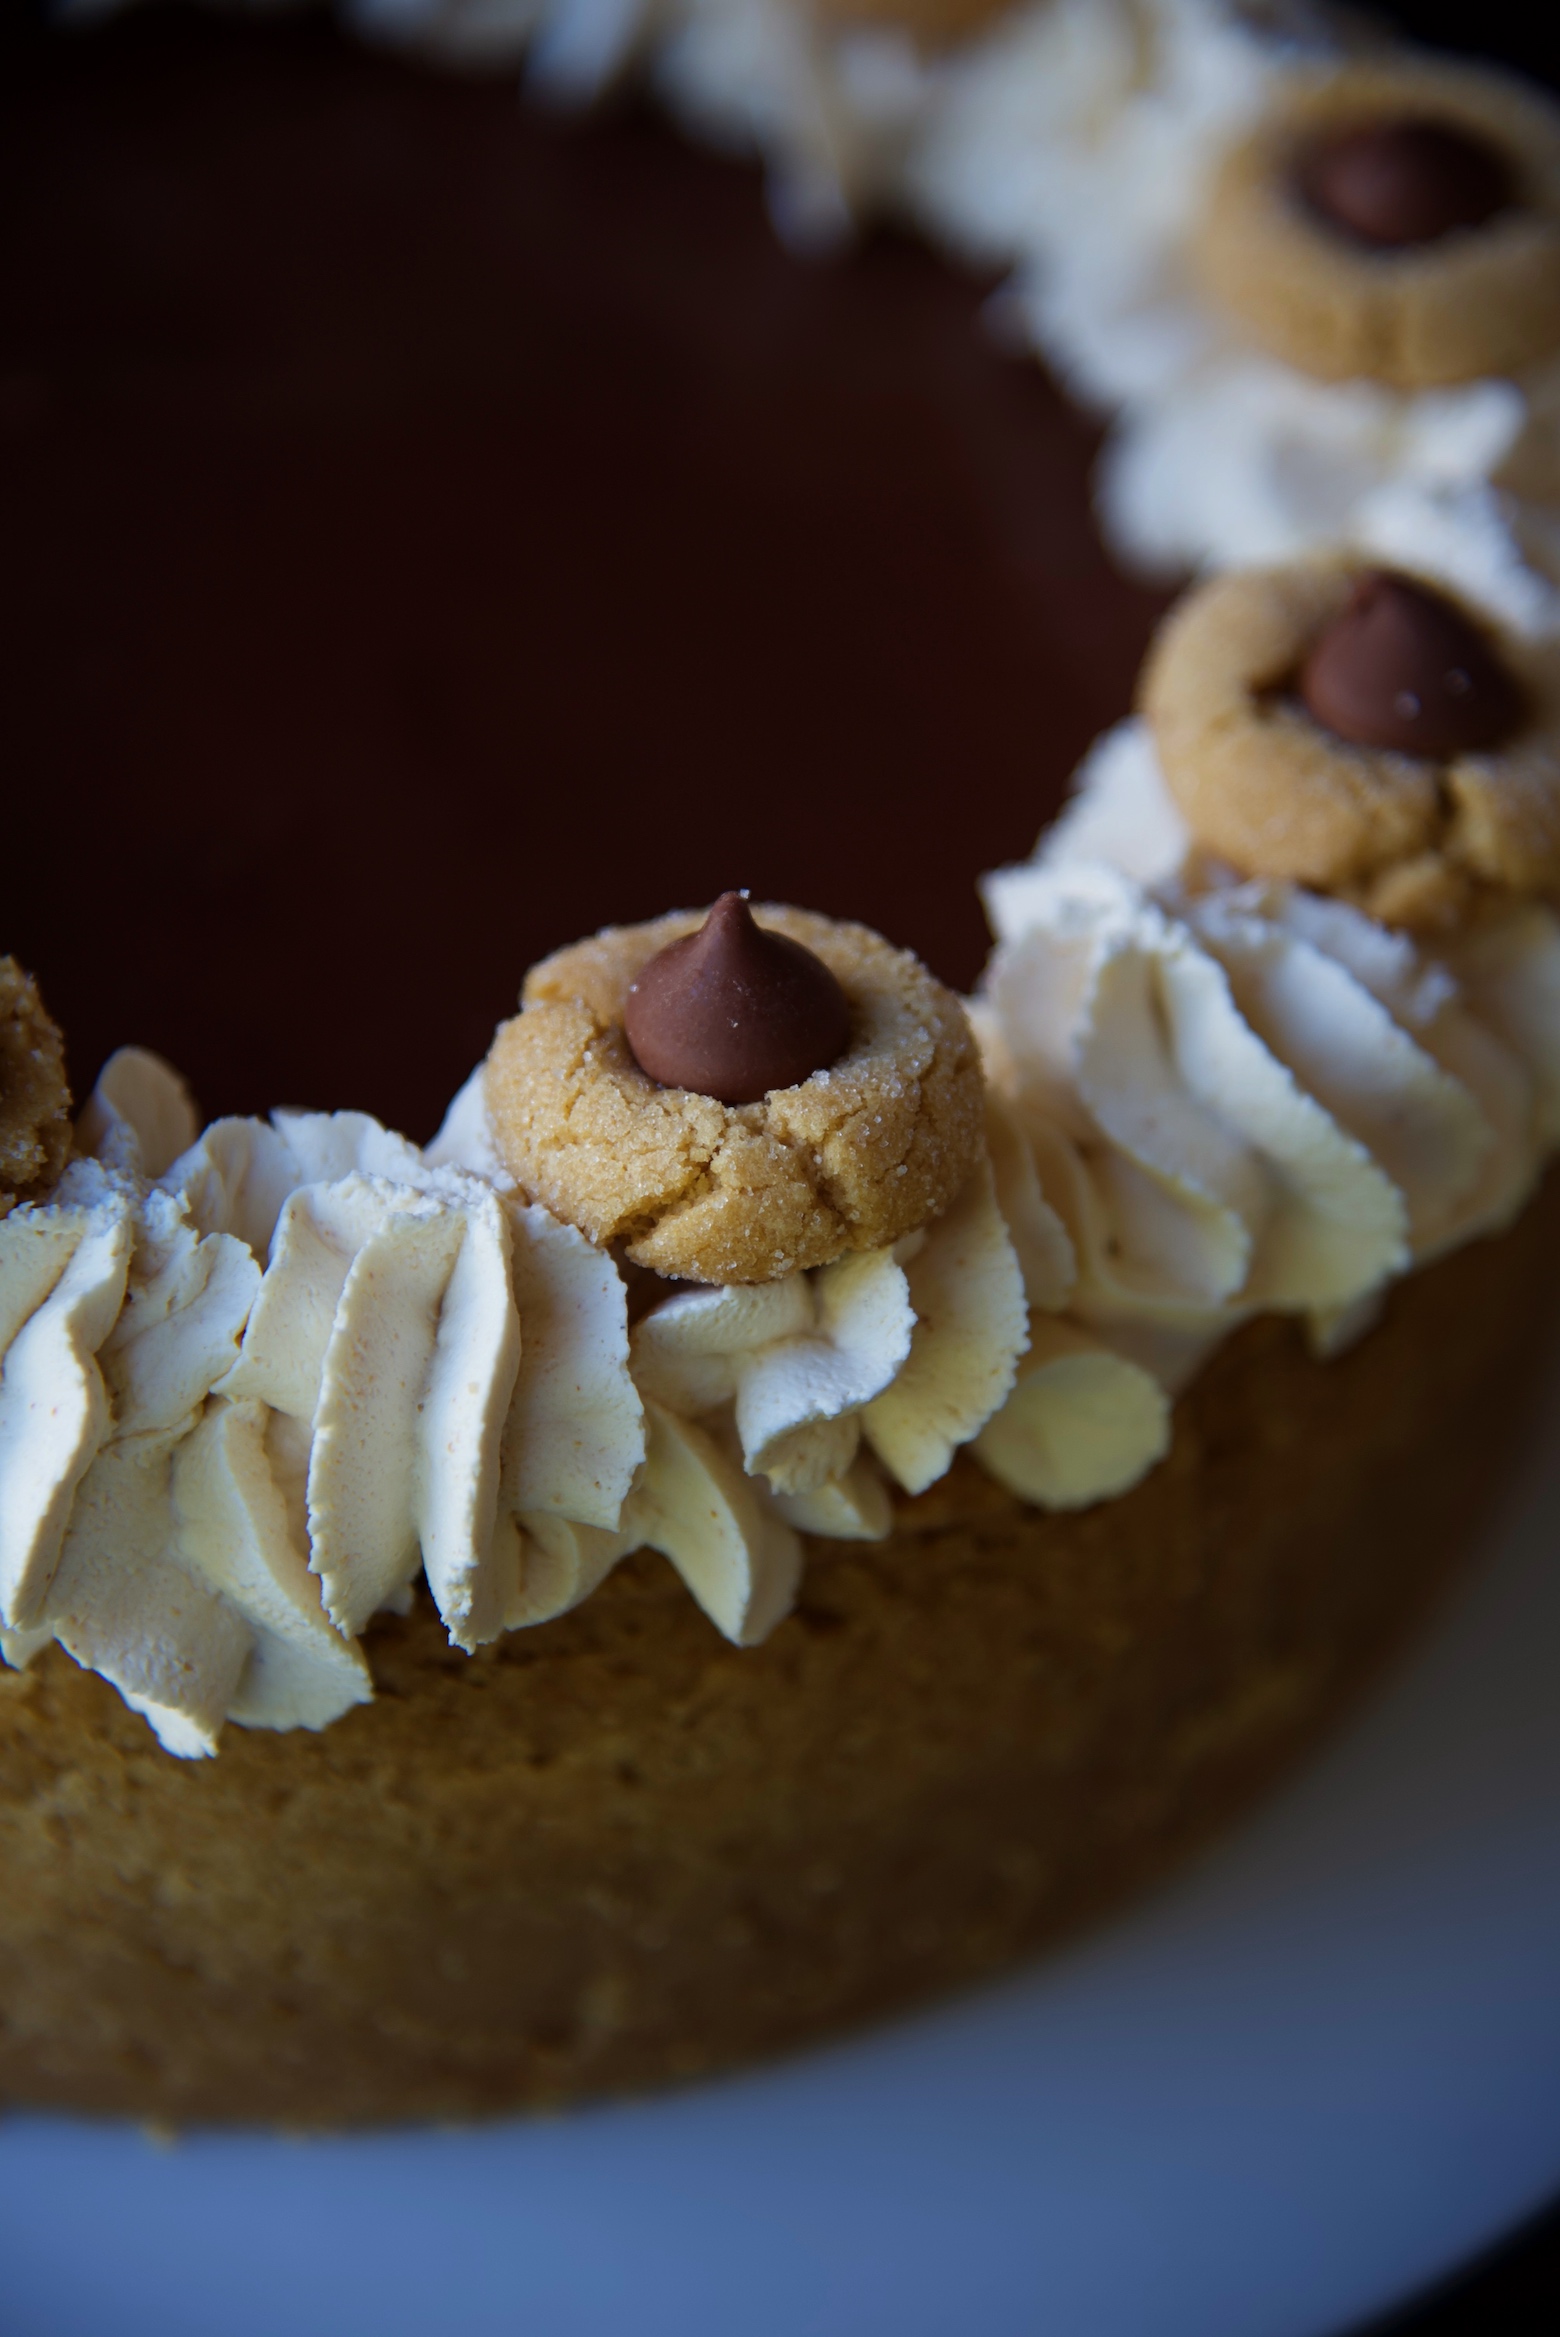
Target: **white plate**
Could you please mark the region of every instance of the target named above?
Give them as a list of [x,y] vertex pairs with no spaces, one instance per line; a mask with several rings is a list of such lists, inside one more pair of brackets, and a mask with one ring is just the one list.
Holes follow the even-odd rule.
[[1495,1555],[1406,1673],[1296,1786],[1180,1887],[1066,1958],[957,2006],[776,2070],[653,2102],[527,2125],[325,2142],[203,2136],[161,2150],[131,2131],[27,2116],[0,2126],[0,2327],[15,2337],[658,2337],[1320,2337],[1444,2271],[1560,2186],[1560,1389],[1539,1459],[1514,1497]]

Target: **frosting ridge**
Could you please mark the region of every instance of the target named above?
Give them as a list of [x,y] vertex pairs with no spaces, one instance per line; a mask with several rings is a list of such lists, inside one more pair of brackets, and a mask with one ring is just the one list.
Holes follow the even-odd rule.
[[[176,1076],[150,1058],[117,1059],[82,1120],[106,1157],[75,1162],[50,1201],[13,1213],[0,1230],[0,1577],[7,1658],[23,1662],[51,1636],[114,1683],[175,1753],[212,1752],[223,1723],[320,1727],[372,1691],[357,1635],[379,1608],[404,1602],[420,1566],[454,1642],[467,1648],[582,1596],[620,1551],[615,1528],[645,1448],[640,1404],[627,1371],[626,1299],[617,1272],[577,1234],[459,1170],[429,1166],[417,1149],[360,1113],[217,1122],[150,1181],[180,1124]],[[45,1439],[31,1425],[41,1405],[56,1429]],[[534,1335],[522,1370],[523,1317]]]
[[1175,1388],[1227,1331],[1259,1308],[1300,1313],[1322,1346],[1358,1322],[1395,1275],[1510,1221],[1530,1193],[1554,1138],[1555,995],[1560,929],[1547,909],[1521,902],[1437,947],[1378,924],[1354,907],[1287,883],[1240,882],[1178,842],[1173,811],[1142,817],[1164,791],[1146,725],[1122,724],[1083,766],[1081,797],[1025,866],[992,875],[982,887],[998,939],[979,1025],[991,1076],[1024,1128],[1045,1198],[1065,1220],[1079,1266],[1067,1312]]
[[[430,1156],[361,1113],[217,1121],[167,1159],[195,1123],[181,1082],[154,1058],[127,1054],[111,1064],[79,1127],[102,1156],[77,1159],[51,1199],[13,1212],[0,1228],[0,1440],[26,1446],[28,1466],[0,1468],[0,1567],[6,1659],[24,1663],[51,1638],[110,1681],[177,1755],[214,1753],[224,1724],[321,1728],[373,1693],[359,1637],[377,1613],[406,1605],[420,1570],[454,1644],[465,1649],[561,1613],[591,1593],[624,1554],[643,1545],[665,1553],[718,1627],[741,1645],[762,1639],[793,1603],[805,1533],[878,1539],[891,1527],[890,1479],[914,1491],[942,1472],[1007,1396],[1028,1337],[1024,1277],[983,1158],[942,1216],[898,1242],[768,1284],[685,1289],[651,1308],[629,1336],[626,1282],[611,1255],[463,1157],[489,1160],[480,1085],[462,1092]],[[1065,1234],[1031,1193],[1031,1275],[1068,1271]],[[52,1444],[22,1433],[40,1402],[58,1427]]]

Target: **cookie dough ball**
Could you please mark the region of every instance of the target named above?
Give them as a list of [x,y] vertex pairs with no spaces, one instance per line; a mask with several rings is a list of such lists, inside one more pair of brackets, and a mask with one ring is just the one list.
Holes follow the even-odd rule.
[[1554,895],[1560,888],[1560,649],[1499,633],[1437,585],[1347,561],[1311,561],[1273,570],[1230,572],[1190,592],[1166,619],[1146,664],[1140,696],[1168,785],[1199,843],[1246,875],[1287,878],[1344,895],[1388,923],[1428,929],[1456,922],[1487,890]]
[[1406,391],[1511,371],[1560,349],[1560,113],[1539,94],[1495,72],[1417,61],[1362,64],[1298,91],[1230,154],[1216,180],[1198,239],[1197,260],[1205,285],[1247,337],[1307,374],[1330,380],[1367,377]]
[[18,1203],[46,1193],[64,1169],[71,1146],[70,1100],[61,1034],[44,1008],[35,983],[10,956],[0,958],[0,1217]]
[[527,1193],[601,1245],[621,1245],[629,1261],[668,1277],[712,1283],[760,1283],[891,1242],[940,1215],[963,1185],[982,1144],[983,1091],[977,1051],[961,1004],[913,958],[864,928],[785,907],[762,906],[756,921],[815,953],[839,983],[849,1010],[848,1040],[836,1062],[753,1103],[729,1105],[691,1089],[659,1085],[637,1064],[623,1025],[631,986],[662,949],[701,930],[704,912],[679,912],[642,926],[607,930],[544,961],[526,979],[522,1013],[499,1029],[483,1083],[489,1121],[499,1155]]

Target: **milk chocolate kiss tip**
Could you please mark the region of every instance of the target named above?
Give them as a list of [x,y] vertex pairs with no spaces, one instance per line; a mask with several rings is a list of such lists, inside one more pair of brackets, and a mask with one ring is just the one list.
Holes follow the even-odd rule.
[[1447,599],[1411,579],[1386,571],[1368,571],[1356,580],[1346,608],[1313,644],[1299,676],[1299,695],[1314,720],[1345,742],[1437,759],[1498,747],[1520,727],[1525,711],[1521,690],[1483,634]]
[[629,1045],[641,1069],[660,1085],[699,1092],[731,1106],[759,1101],[772,1090],[793,1086],[833,1064],[850,1044],[850,1010],[836,977],[815,954],[793,940],[756,924],[743,893],[728,891],[717,900],[698,931],[671,944],[649,961],[629,991],[623,1018]]
[[1432,120],[1400,119],[1367,122],[1320,135],[1305,148],[1298,160],[1296,179],[1303,202],[1319,217],[1354,240],[1383,249],[1401,249],[1432,243],[1455,231],[1478,228],[1511,203],[1514,194],[1508,166],[1499,151],[1472,133]]

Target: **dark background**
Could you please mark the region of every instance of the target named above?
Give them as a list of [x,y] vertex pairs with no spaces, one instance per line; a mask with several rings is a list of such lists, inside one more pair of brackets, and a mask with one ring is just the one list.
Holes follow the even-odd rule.
[[[148,10],[83,34],[48,33],[39,9],[0,0],[0,749],[8,818],[0,872],[0,940],[40,974],[83,1086],[111,1047],[134,1038],[184,1067],[207,1112],[354,1103],[426,1137],[537,955],[600,923],[707,899],[729,883],[873,921],[967,984],[985,952],[973,876],[1027,850],[1088,739],[1122,712],[1159,600],[1114,573],[1094,537],[1085,484],[1092,434],[1032,365],[1003,357],[981,329],[982,287],[886,232],[826,268],[788,259],[767,230],[756,173],[693,152],[632,107],[579,126],[521,109],[510,77],[456,80],[348,46],[314,16],[266,24]],[[1560,2329],[1560,2214],[1391,2327],[1422,2337]],[[1552,0],[1536,5],[1388,9],[1425,36],[1517,61],[1554,83],[1560,59]]]

